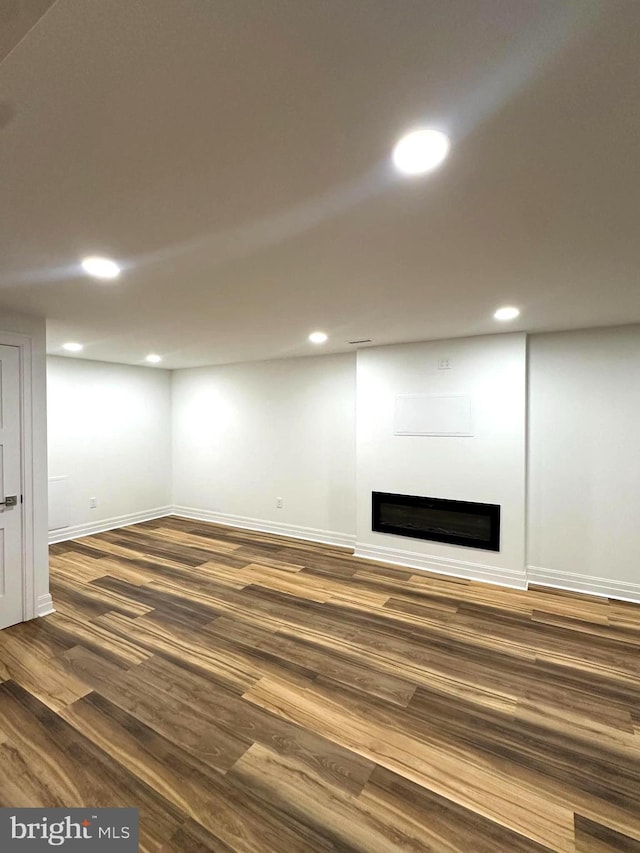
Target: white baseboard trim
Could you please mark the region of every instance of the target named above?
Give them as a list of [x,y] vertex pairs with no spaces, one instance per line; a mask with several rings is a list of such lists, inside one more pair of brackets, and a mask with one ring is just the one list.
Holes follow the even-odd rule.
[[54,544],[60,542],[79,538],[145,521],[163,517],[172,514],[174,508],[170,505],[141,512],[104,519],[93,523],[88,523],[49,531],[49,544]]
[[494,566],[426,555],[419,555],[413,552],[392,548],[356,543],[354,556],[414,569],[471,580],[500,585],[522,590],[527,589],[527,579],[525,571],[509,570]]
[[[233,527],[352,549],[355,556],[402,567],[524,590],[530,583],[581,593],[640,603],[640,584],[555,570],[531,565],[521,572],[484,564],[427,555],[419,555],[407,550],[357,543],[354,535],[239,516],[186,506],[170,505],[150,510],[106,519],[96,522],[49,531],[49,545],[171,515]],[[37,597],[37,617],[55,612],[50,593]]]
[[355,535],[264,520],[178,505],[173,505],[133,514],[105,519],[94,524],[79,525],[50,532],[49,539],[50,544],[83,537],[148,520],[174,515],[194,520],[210,522],[230,527],[251,530],[351,549],[355,549],[355,556],[409,568],[521,589],[526,589],[527,579],[525,574],[487,565],[436,557],[417,555],[413,552],[396,549],[357,544]]
[[38,596],[37,601],[36,613],[37,617],[42,617],[54,613],[55,609],[53,605],[52,597],[50,593]]
[[338,532],[281,523],[182,506],[173,506],[171,514],[194,520],[207,521],[225,526],[241,528],[299,539],[353,549],[355,542],[355,536]]
[[529,584],[538,584],[550,587],[581,593],[617,599],[636,603],[640,603],[640,584],[555,570],[536,566],[527,566],[527,575]]

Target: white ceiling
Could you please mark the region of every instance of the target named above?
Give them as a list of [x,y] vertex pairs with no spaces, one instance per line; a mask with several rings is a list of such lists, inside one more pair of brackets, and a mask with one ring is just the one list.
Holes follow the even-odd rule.
[[[521,319],[498,329],[538,331],[640,321],[640,97],[640,3],[627,0],[236,0],[57,0],[28,31],[7,19],[0,24],[16,44],[0,64],[0,309],[47,316],[50,353],[68,339],[85,343],[84,357],[138,364],[150,350],[164,355],[163,366],[176,367],[347,350],[349,339],[372,338],[376,344],[496,332],[493,310],[504,303],[521,306]],[[400,133],[420,123],[444,129],[452,137],[452,154],[439,171],[421,179],[403,179],[390,168],[389,152]],[[118,283],[99,283],[78,274],[78,260],[91,252],[109,255],[127,266]],[[315,349],[305,339],[315,328],[329,332],[329,344]],[[48,3],[23,1],[37,18]]]

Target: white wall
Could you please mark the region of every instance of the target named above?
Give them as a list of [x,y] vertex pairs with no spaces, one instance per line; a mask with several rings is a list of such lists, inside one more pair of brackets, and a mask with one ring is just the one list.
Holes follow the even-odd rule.
[[[68,527],[52,532],[52,541],[87,534],[94,529],[103,529],[169,510],[171,499],[171,374],[165,370],[51,356],[47,359],[49,442],[49,478],[68,477]],[[91,509],[89,505],[91,496],[97,498],[97,508]],[[60,508],[52,506],[52,524]]]
[[640,600],[640,326],[625,327],[532,336],[529,343],[529,572],[531,581],[545,582],[587,591],[609,593]]
[[[357,462],[356,521],[358,554],[424,568],[520,586],[525,586],[525,440],[526,338],[522,333],[364,349],[357,355]],[[371,491],[377,491],[500,504],[501,508],[501,550],[494,552],[373,532],[371,528]],[[395,397],[399,394],[469,394],[473,401],[475,435],[468,437],[394,435]],[[451,369],[438,370],[438,359],[450,359]]]
[[[174,371],[173,376],[173,464],[174,504],[183,512],[237,524],[256,525],[294,535],[306,535],[341,544],[351,543],[354,529],[354,408],[355,356],[349,355],[303,358]],[[283,509],[276,509],[277,497],[283,498]]]
[[44,319],[0,312],[0,331],[26,336],[30,339],[31,359],[30,378],[31,382],[32,444],[32,463],[31,486],[33,506],[33,551],[32,556],[35,605],[36,612],[41,614],[50,611],[48,547],[47,532],[47,419],[46,396],[46,329]]

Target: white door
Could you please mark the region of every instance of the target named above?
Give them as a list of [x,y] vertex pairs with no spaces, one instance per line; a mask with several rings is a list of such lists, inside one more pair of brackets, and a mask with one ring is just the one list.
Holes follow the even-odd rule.
[[14,346],[0,345],[0,629],[23,620],[23,567],[22,544],[21,450],[20,382],[19,369],[19,348]]

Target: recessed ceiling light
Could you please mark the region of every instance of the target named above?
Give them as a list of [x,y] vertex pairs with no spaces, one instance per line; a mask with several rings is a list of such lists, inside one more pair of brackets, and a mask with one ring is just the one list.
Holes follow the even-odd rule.
[[148,355],[147,355],[145,360],[150,363],[158,363],[162,361],[162,357],[160,355],[156,354],[150,354]]
[[321,331],[315,331],[309,335],[309,341],[315,344],[321,344],[325,343],[328,339],[328,335]]
[[77,352],[82,351],[83,345],[79,343],[73,342],[67,342],[62,345],[63,349],[70,352]]
[[431,129],[418,129],[407,134],[400,139],[395,146],[392,153],[392,159],[394,164],[399,171],[408,175],[421,175],[436,168],[445,160],[450,148],[449,138],[442,132]]
[[494,316],[495,319],[501,321],[508,321],[516,318],[520,315],[520,311],[518,308],[511,306],[504,306],[495,311]]
[[87,274],[97,278],[108,279],[113,279],[118,277],[120,273],[120,268],[118,264],[112,260],[104,257],[94,256],[83,258],[81,265],[84,270]]

